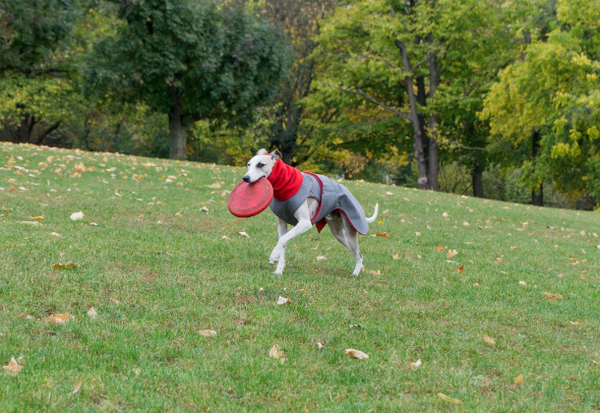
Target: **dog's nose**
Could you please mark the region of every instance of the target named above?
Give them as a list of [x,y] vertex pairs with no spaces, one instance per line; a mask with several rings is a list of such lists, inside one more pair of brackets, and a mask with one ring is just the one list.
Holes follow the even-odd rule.
[[250,181],[250,177],[249,175],[246,175],[243,177],[243,181],[249,183]]

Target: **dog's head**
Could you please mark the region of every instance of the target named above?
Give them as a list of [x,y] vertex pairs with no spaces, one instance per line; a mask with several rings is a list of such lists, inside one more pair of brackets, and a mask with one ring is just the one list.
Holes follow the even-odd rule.
[[282,155],[277,149],[270,154],[269,155],[265,149],[260,149],[254,157],[247,163],[248,170],[247,174],[243,178],[244,182],[252,183],[263,177],[267,178],[270,174],[276,162]]

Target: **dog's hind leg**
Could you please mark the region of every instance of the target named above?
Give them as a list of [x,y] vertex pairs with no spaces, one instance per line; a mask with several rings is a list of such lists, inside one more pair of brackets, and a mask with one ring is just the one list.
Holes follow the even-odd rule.
[[335,210],[330,214],[325,217],[327,223],[332,233],[337,240],[349,250],[353,253],[351,248],[346,237],[345,231],[345,227],[343,222],[339,211]]
[[353,273],[354,276],[358,276],[360,272],[364,269],[362,262],[363,262],[363,257],[359,250],[358,241],[358,233],[351,224],[348,220],[345,214],[341,214],[341,220],[343,223],[345,235],[350,249],[355,259],[356,264]]
[[308,204],[306,200],[297,210],[294,215],[298,222],[290,231],[280,237],[280,238],[270,257],[270,262],[279,261],[275,273],[276,274],[282,274],[285,264],[285,250],[287,243],[292,239],[311,229],[312,226]]
[[[287,227],[287,223],[283,220],[281,218],[277,217],[278,227],[278,240],[288,232]],[[277,257],[273,260],[270,259],[269,264],[274,265],[282,256],[284,260],[285,258],[285,245],[282,253],[280,257]]]

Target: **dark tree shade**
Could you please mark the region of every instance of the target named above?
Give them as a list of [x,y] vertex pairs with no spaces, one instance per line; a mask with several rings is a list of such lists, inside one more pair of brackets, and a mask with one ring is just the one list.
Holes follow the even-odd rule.
[[78,1],[52,0],[0,0],[0,73],[10,70],[28,74],[38,69],[38,65],[48,62],[61,41],[65,39],[71,31],[74,18],[78,9]]
[[239,125],[248,125],[253,119],[255,107],[266,104],[276,92],[286,73],[290,53],[284,44],[283,35],[268,23],[257,19],[243,6],[218,6],[214,3],[188,0],[147,0],[142,2],[115,1],[119,7],[119,15],[126,23],[116,38],[104,39],[95,45],[86,69],[88,93],[99,99],[112,99],[131,102],[143,102],[158,112],[168,114],[170,135],[170,158],[183,159],[186,155],[186,133],[190,125],[199,120],[221,121]]

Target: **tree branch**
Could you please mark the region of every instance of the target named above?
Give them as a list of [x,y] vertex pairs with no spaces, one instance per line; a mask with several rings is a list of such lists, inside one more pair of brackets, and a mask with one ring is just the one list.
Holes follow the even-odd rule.
[[457,145],[466,150],[471,150],[488,151],[488,148],[474,147],[468,147],[457,141],[448,141],[445,143],[453,144]]
[[333,54],[329,56],[350,59],[367,59],[379,61],[386,63],[389,66],[395,69],[401,69],[401,68],[386,60],[381,58],[373,57],[362,54],[355,56],[351,56],[337,55]]
[[336,88],[347,93],[357,94],[362,96],[369,100],[373,103],[386,109],[392,112],[397,116],[409,121],[413,120],[407,115],[391,107],[386,105],[383,103],[376,100],[366,93],[361,90],[362,89],[352,90],[347,89],[340,87]]
[[58,121],[47,129],[44,133],[42,133],[38,139],[38,143],[42,145],[45,139],[50,133],[59,128],[60,125],[62,121]]

